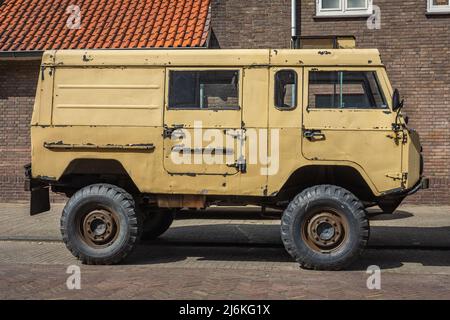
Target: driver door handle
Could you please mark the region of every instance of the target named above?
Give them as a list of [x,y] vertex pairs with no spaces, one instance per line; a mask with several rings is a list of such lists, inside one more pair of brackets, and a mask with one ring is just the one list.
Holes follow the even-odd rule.
[[303,132],[303,136],[310,141],[323,140],[325,140],[325,134],[323,134],[321,130],[317,130],[311,129],[313,130],[306,130]]

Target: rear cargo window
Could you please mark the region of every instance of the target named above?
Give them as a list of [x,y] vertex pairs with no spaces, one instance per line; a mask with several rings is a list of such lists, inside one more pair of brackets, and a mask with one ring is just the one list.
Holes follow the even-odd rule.
[[315,71],[309,73],[309,108],[331,108],[354,109],[376,109],[387,108],[386,101],[379,84],[376,72],[370,71]]
[[169,109],[213,109],[218,110],[235,109],[239,109],[239,70],[212,70],[210,71],[170,71],[169,80]]

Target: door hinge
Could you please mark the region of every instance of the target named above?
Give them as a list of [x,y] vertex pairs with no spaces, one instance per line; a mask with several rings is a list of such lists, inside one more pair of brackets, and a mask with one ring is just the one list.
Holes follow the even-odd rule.
[[402,184],[405,184],[407,181],[408,173],[389,173],[385,175],[387,176],[386,177],[390,178],[394,180],[398,180],[401,181]]
[[402,128],[401,124],[396,123],[392,123],[392,129],[394,132],[398,132],[402,130]]
[[225,135],[231,136],[231,137],[240,141],[242,141],[241,142],[246,140],[246,129],[225,129],[224,132]]
[[402,142],[403,144],[407,144],[408,140],[408,134],[405,132],[403,132],[402,135],[403,135]]
[[247,162],[246,160],[242,155],[235,163],[231,164],[227,164],[228,167],[232,167],[237,169],[238,172],[244,173],[248,172],[246,171],[247,167]]
[[389,134],[386,136],[390,139],[394,140],[397,145],[401,144],[399,143],[406,144],[408,141],[408,135],[403,132],[396,132],[393,134]]
[[[244,128],[240,128],[242,129],[237,129],[225,130],[225,134],[230,136],[237,140],[238,140],[239,147],[238,154],[238,158],[235,163],[229,164],[227,164],[228,167],[232,167],[236,168],[238,172],[245,173],[247,172],[247,162],[244,155],[244,150],[246,138],[246,129]],[[246,124],[242,123],[242,127]]]
[[51,78],[53,74],[53,67],[41,66],[41,80],[44,81],[45,79],[45,72],[47,68],[49,70],[48,74]]

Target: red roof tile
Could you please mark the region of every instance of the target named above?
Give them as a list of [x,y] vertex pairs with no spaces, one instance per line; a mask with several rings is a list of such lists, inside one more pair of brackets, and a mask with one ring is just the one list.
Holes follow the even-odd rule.
[[[0,5],[0,51],[25,51],[55,49],[84,49],[117,48],[176,47],[200,47],[205,46],[210,30],[210,0],[56,0],[4,0]],[[70,29],[66,23],[73,22],[69,9],[69,5],[79,5],[81,20],[80,29]]]

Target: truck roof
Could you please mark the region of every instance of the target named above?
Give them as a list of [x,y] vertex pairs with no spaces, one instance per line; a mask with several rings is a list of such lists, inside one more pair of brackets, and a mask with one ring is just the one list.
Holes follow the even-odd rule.
[[52,66],[160,66],[183,67],[208,67],[276,66],[383,66],[378,49],[186,49],[182,50],[172,49],[159,50],[155,49],[143,49],[141,50],[60,50],[46,51],[43,56],[43,65]]

